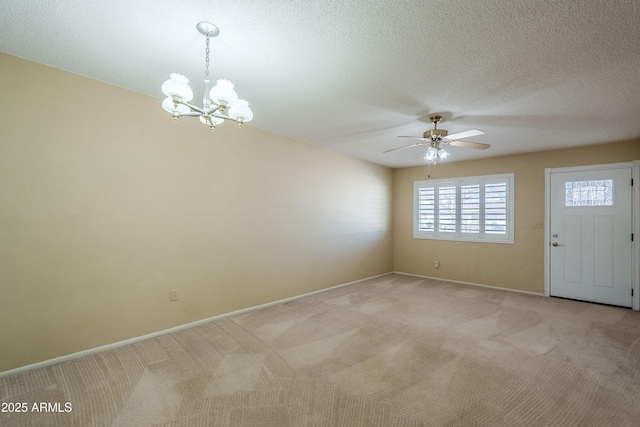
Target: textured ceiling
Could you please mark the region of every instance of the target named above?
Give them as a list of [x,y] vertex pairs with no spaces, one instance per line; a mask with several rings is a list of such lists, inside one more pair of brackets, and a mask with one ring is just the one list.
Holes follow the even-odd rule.
[[420,135],[431,127],[428,117],[436,113],[445,117],[440,127],[452,133],[478,127],[485,135],[468,139],[493,145],[487,151],[450,147],[452,161],[640,138],[640,3],[636,0],[413,0],[391,2],[387,0],[326,0],[322,1],[208,0],[112,0],[103,3],[80,0],[1,0],[0,5],[0,51],[12,54],[157,97],[160,110],[161,85],[172,71],[188,75],[196,94],[201,93],[204,74],[204,38],[194,27],[203,19],[215,23],[222,33],[211,41],[211,77],[233,80],[240,97],[249,100],[255,115],[252,125],[393,168],[423,164],[424,146],[382,154],[386,150],[409,143],[397,135]]

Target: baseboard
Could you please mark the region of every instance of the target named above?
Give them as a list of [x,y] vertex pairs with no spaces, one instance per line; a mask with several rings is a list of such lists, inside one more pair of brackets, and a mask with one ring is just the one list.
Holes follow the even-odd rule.
[[526,294],[538,296],[545,296],[544,293],[520,290],[511,288],[507,288],[477,283],[460,281],[442,278],[429,276],[420,275],[395,271],[394,270],[393,274],[416,277],[420,278],[437,280],[460,284],[487,288],[506,291]]
[[357,280],[306,293],[267,303],[238,310],[199,320],[160,331],[97,347],[31,364],[5,371],[0,372],[0,379],[33,370],[57,364],[78,358],[98,353],[159,336],[175,332],[217,320],[233,316],[292,301],[301,298],[344,287],[368,280],[393,274],[393,272],[386,273]]

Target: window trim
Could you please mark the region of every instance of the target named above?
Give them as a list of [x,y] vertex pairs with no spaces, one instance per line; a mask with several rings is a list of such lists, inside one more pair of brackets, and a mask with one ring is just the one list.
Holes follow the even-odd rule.
[[[414,181],[413,204],[413,237],[419,239],[426,239],[456,241],[514,244],[514,173],[501,174],[424,180]],[[486,184],[505,182],[507,188],[506,215],[506,234],[500,234],[487,233],[482,226],[478,233],[461,233],[461,196],[460,187],[479,184],[483,195]],[[437,217],[434,223],[433,231],[419,230],[419,194],[421,188],[437,188],[447,186],[456,185],[456,232],[443,232],[438,230]],[[485,216],[484,198],[480,205],[480,218]],[[439,200],[434,200],[434,204],[438,204]]]

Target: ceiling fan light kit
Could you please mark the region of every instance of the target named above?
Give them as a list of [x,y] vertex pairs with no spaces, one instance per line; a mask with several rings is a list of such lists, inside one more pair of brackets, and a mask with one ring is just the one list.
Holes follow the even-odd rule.
[[438,150],[434,147],[430,147],[427,151],[424,157],[424,159],[431,162],[435,162],[438,156]]
[[461,141],[455,140],[474,136],[483,135],[483,131],[477,129],[473,129],[449,135],[447,130],[437,128],[438,123],[442,120],[441,116],[436,115],[429,118],[434,125],[434,128],[423,133],[423,137],[400,136],[404,138],[411,138],[420,140],[421,142],[384,151],[384,153],[417,146],[430,145],[423,159],[434,164],[437,160],[444,160],[448,157],[450,153],[443,149],[440,144],[447,145],[471,148],[480,149],[486,149],[490,147],[490,144],[479,143],[467,141]]
[[253,113],[247,101],[239,99],[233,83],[223,79],[217,80],[216,85],[212,87],[209,78],[209,68],[210,38],[219,35],[219,29],[211,22],[201,21],[196,26],[197,30],[206,37],[205,72],[203,102],[202,107],[188,103],[193,99],[193,92],[189,84],[188,78],[183,75],[175,73],[170,74],[170,79],[162,83],[161,90],[166,96],[162,103],[162,108],[173,116],[175,122],[183,116],[199,117],[200,121],[210,127],[213,132],[217,125],[229,120],[237,122],[239,126],[253,119]]

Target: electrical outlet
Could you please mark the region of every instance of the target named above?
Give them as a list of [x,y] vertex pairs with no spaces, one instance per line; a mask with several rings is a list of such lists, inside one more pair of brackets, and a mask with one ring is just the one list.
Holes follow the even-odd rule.
[[438,269],[439,267],[439,262],[440,261],[436,260],[434,262],[434,268]]
[[178,290],[176,289],[171,289],[170,292],[170,301],[177,301],[178,299]]

